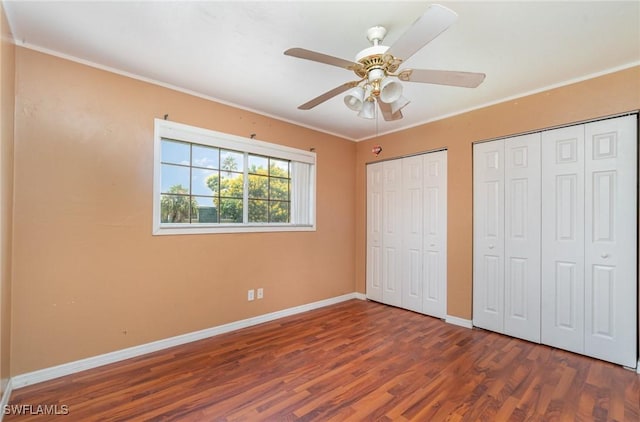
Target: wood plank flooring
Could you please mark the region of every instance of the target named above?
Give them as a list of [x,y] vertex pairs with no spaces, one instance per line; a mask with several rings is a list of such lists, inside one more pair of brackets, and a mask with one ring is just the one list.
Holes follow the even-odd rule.
[[354,300],[75,374],[13,391],[10,405],[49,405],[68,406],[68,416],[5,415],[4,421],[147,421],[407,421],[640,421],[640,375],[615,365],[548,347],[481,330],[460,328],[426,316],[372,302]]

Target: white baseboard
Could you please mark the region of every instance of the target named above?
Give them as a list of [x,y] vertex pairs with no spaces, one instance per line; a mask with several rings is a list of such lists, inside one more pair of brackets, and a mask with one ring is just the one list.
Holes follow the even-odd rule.
[[0,422],[3,420],[5,406],[7,406],[8,405],[13,388],[12,384],[12,380],[10,377],[3,389],[3,392],[2,397],[0,400]]
[[92,357],[39,370],[14,376],[10,381],[11,388],[16,389],[64,376],[153,352],[226,333],[281,318],[324,307],[352,299],[360,299],[365,296],[357,292],[294,307],[218,326],[169,338]]
[[449,315],[446,315],[445,320],[445,322],[451,324],[459,326],[470,329],[474,327],[471,320],[469,320]]
[[639,375],[640,373],[640,360],[639,358],[636,368],[636,371]]
[[355,297],[353,298],[357,299],[362,300],[367,300],[366,294],[357,292],[354,293]]

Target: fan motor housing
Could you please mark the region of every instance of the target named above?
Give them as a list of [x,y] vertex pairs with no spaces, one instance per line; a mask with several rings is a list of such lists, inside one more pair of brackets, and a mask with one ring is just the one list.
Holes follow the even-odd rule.
[[385,54],[389,47],[381,45],[374,45],[376,46],[369,47],[359,52],[354,60],[363,66],[354,70],[354,71],[358,77],[362,78],[366,77],[370,70],[378,68],[383,70],[387,74],[393,73],[397,71],[402,61],[389,54]]

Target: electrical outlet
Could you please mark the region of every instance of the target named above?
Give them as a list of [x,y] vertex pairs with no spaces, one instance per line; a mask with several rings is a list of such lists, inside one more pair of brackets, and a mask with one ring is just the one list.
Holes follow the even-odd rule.
[[263,288],[258,288],[257,291],[257,299],[263,299],[264,295]]
[[249,291],[248,289],[248,295],[247,297],[248,301],[253,301],[255,297],[254,296],[254,289],[250,289]]

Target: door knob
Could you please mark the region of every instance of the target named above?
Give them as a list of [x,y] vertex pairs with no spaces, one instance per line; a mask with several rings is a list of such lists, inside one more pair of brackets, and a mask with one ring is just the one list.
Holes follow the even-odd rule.
[[489,247],[488,245],[489,249],[494,249],[494,245],[489,245]]
[[601,258],[605,259],[609,257],[609,254],[607,253],[602,253],[601,256]]

